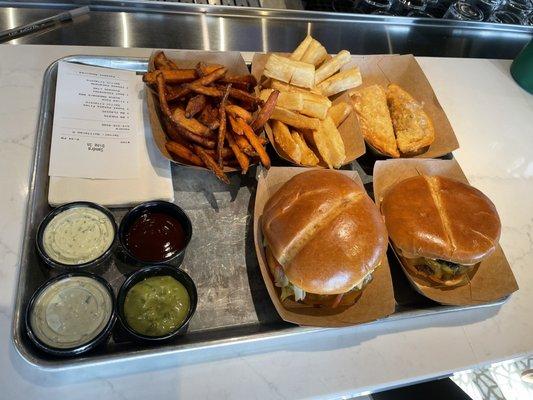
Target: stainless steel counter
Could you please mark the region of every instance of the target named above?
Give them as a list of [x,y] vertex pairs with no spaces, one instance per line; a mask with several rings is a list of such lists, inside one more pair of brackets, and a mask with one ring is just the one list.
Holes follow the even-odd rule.
[[[533,27],[460,22],[447,20],[431,20],[363,15],[322,13],[317,12],[212,6],[172,3],[132,1],[92,1],[90,14],[70,23],[11,41],[16,44],[42,44],[174,48],[255,51],[291,51],[307,32],[311,33],[332,52],[345,48],[356,54],[383,53],[410,53],[423,56],[475,57],[484,58],[514,58],[519,51],[533,36]],[[61,9],[72,7],[72,2],[49,1],[46,5],[29,2],[1,2],[4,7],[0,8],[0,29],[5,29],[57,13]],[[6,6],[17,4],[15,8]]]

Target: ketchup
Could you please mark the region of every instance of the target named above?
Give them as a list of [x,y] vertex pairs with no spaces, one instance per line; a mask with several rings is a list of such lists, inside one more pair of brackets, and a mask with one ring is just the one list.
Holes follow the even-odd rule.
[[142,261],[153,262],[159,262],[167,260],[171,258],[178,253],[185,247],[186,243],[185,231],[179,221],[171,215],[160,212],[149,212],[143,214],[132,223],[125,235],[125,244],[130,252],[137,258]]

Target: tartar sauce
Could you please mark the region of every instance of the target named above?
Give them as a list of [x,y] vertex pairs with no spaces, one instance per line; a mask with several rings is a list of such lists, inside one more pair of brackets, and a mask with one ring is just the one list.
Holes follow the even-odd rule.
[[101,211],[94,208],[81,206],[71,208],[64,211],[55,216],[48,224],[45,228],[43,236],[43,247],[48,256],[55,261],[63,264],[74,265],[86,263],[96,259],[106,252],[113,242],[115,233],[113,224],[108,217]]
[[93,340],[106,326],[112,314],[112,298],[104,285],[93,278],[82,276],[71,276],[60,280],[48,286],[38,295],[30,312],[30,325],[35,336],[42,342],[51,347],[61,349],[67,349],[79,347]]

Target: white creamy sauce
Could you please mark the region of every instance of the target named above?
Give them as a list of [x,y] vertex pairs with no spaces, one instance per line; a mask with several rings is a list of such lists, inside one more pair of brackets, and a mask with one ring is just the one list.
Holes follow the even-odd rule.
[[36,337],[45,344],[54,348],[65,349],[79,347],[94,339],[106,326],[112,313],[112,300],[105,286],[90,277],[75,276],[62,279],[49,286],[39,295],[34,304],[30,317],[30,325]]
[[48,256],[55,261],[63,264],[74,265],[93,261],[103,254],[111,245],[115,235],[113,224],[105,214],[99,210],[88,207],[74,207],[60,213],[53,218],[45,228],[43,236],[43,247]]

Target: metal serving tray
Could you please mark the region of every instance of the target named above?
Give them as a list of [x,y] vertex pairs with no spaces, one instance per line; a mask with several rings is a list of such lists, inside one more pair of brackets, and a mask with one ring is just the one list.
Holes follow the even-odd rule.
[[[296,326],[281,320],[270,300],[262,279],[253,245],[252,218],[256,187],[255,168],[244,176],[233,174],[230,185],[221,184],[211,173],[181,166],[172,166],[172,172],[176,203],[186,210],[193,223],[193,238],[188,248],[182,267],[195,281],[198,291],[198,306],[186,335],[159,347],[139,345],[128,340],[121,330],[118,321],[108,343],[100,349],[75,358],[55,358],[41,352],[32,345],[24,331],[24,311],[31,295],[38,286],[56,273],[47,268],[39,258],[35,246],[35,236],[38,225],[51,208],[47,203],[49,153],[51,140],[57,71],[57,60],[47,69],[44,79],[39,121],[30,181],[26,223],[13,323],[13,341],[21,356],[30,363],[42,369],[61,370],[157,355],[181,354],[210,347],[237,345],[244,342],[265,341],[285,336],[305,334],[325,329]],[[400,269],[393,255],[389,254],[397,310],[386,320],[396,320],[474,308],[498,306],[506,300],[469,307],[442,306],[423,297],[412,289]],[[148,59],[98,56],[69,56],[62,60],[90,65],[144,72],[147,68]],[[110,282],[116,294],[126,275],[134,270],[114,257],[97,272]],[[375,160],[372,156],[364,156],[348,167],[358,171],[367,189],[371,191],[372,183],[371,171]],[[117,224],[128,209],[114,209]],[[272,154],[273,165],[284,165],[283,161]]]

